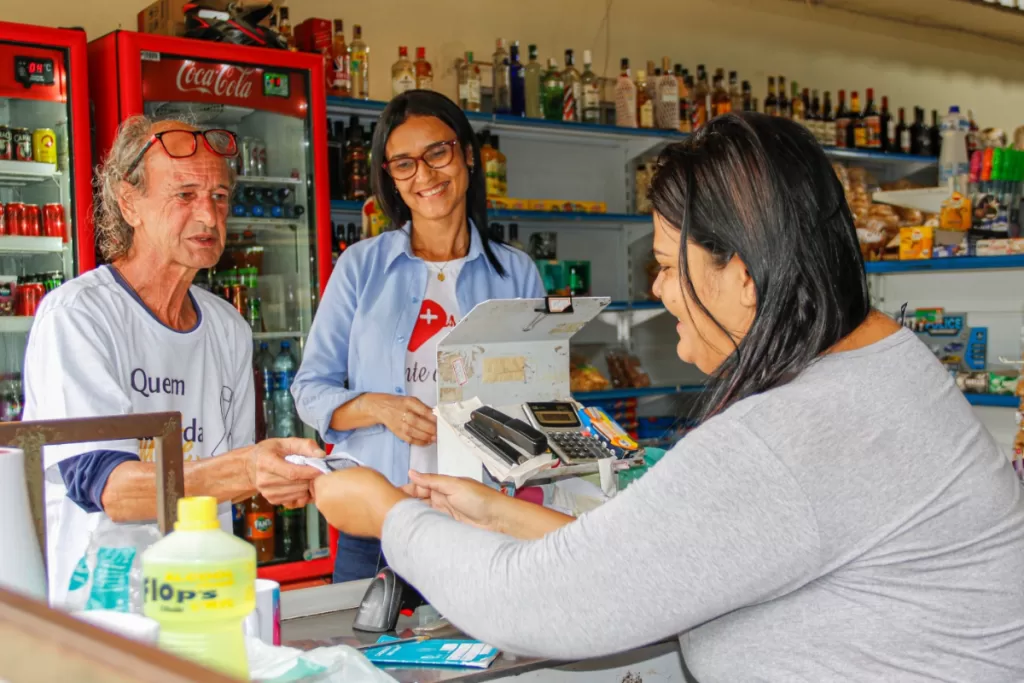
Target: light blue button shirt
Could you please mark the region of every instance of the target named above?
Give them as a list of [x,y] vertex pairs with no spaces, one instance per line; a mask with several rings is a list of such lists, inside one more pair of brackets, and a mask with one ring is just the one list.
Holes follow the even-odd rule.
[[[384,474],[394,485],[406,484],[411,448],[382,425],[340,432],[329,427],[334,410],[365,392],[406,395],[405,369],[407,349],[426,289],[428,266],[412,253],[407,224],[403,230],[390,231],[354,244],[345,251],[333,271],[309,333],[302,362],[291,388],[300,419],[316,429],[325,442],[334,444]],[[460,316],[466,315],[476,304],[491,299],[544,297],[545,290],[534,262],[522,251],[492,242],[492,249],[507,275],[501,278],[484,254],[478,234],[473,228],[470,249],[455,284]]]

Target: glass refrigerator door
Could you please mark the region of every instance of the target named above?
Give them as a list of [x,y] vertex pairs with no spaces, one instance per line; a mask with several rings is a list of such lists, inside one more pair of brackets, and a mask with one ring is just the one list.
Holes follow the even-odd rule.
[[[299,363],[318,295],[315,225],[313,219],[311,124],[309,118],[309,85],[306,72],[199,60],[177,55],[142,53],[142,86],[144,114],[157,119],[179,118],[205,128],[226,128],[237,134],[240,155],[232,162],[238,177],[227,227],[226,247],[220,264],[197,277],[197,283],[228,300],[251,325],[254,339],[254,374],[257,392],[257,440],[268,437],[303,436],[314,438],[316,432],[299,421],[288,389]],[[306,515],[277,512],[276,546],[273,563],[324,556],[326,537],[317,511],[312,507]]]
[[75,275],[76,265],[72,240],[74,233],[70,220],[74,214],[70,152],[74,141],[70,139],[70,95],[66,78],[67,55],[66,50],[0,41],[0,348],[0,421],[20,420],[23,397],[21,377],[26,338],[38,303],[44,294]]

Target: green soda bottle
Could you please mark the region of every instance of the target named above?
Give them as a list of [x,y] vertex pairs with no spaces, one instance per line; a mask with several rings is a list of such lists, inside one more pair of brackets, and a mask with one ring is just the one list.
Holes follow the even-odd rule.
[[248,680],[248,666],[243,631],[243,621],[255,608],[256,551],[251,544],[221,530],[217,514],[217,500],[212,497],[185,497],[178,500],[178,518],[173,532],[146,550],[142,558],[145,591],[144,614],[160,623],[159,647],[165,650],[231,676]]

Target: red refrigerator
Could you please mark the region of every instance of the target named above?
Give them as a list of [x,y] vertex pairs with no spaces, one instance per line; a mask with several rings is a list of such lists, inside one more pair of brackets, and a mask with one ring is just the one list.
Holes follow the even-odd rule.
[[40,297],[63,281],[95,266],[92,227],[89,120],[85,33],[78,31],[0,22],[0,422],[20,419],[22,403],[21,375],[26,338]]
[[[196,283],[228,297],[253,327],[256,358],[279,355],[286,345],[298,361],[317,303],[331,271],[331,232],[327,169],[325,81],[323,59],[316,55],[122,31],[117,31],[89,43],[88,54],[98,159],[110,148],[120,121],[140,113],[156,119],[183,118],[200,126],[232,129],[239,138],[238,176],[224,257],[215,269],[200,275]],[[297,516],[277,514],[273,526],[275,552],[270,560],[264,537],[259,573],[262,577],[287,582],[330,576],[333,564],[326,531],[314,507]],[[278,421],[269,393],[257,400],[257,411],[265,418],[268,436],[289,436],[289,424]],[[258,535],[266,536],[266,511],[257,510],[238,519],[244,530],[258,517]],[[294,420],[299,435],[314,436],[313,431]]]

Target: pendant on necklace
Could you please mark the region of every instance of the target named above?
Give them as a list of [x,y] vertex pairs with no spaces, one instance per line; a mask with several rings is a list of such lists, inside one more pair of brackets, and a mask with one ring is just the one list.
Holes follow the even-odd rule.
[[438,280],[443,282],[445,279],[444,273],[442,272],[438,272],[437,277]]

